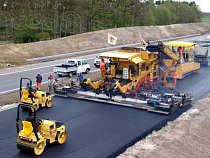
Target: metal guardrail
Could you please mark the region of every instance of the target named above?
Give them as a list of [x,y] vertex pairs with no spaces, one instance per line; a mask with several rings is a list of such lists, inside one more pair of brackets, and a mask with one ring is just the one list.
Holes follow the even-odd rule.
[[[28,59],[25,59],[25,62],[30,62],[42,60],[51,59],[57,58],[70,56],[74,55],[78,55],[79,53],[79,55],[91,53],[107,51],[119,49],[119,48],[123,47],[140,46],[140,43],[132,43],[134,44],[129,44],[121,45],[110,47],[103,48],[90,50],[74,52],[70,53],[56,55],[50,56],[41,57]],[[161,40],[162,41],[166,41],[179,39],[184,38],[192,37],[201,35],[201,33],[197,34],[195,34],[183,36],[177,37],[172,38],[162,39]],[[159,41],[160,41],[160,40],[155,40],[153,41],[149,41],[149,43],[155,43]]]

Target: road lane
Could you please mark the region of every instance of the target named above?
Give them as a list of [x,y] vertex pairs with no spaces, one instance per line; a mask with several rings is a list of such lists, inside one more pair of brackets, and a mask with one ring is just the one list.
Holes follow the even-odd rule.
[[[44,63],[40,63],[31,65],[26,65],[24,70],[24,67],[22,67],[22,72],[20,68],[13,68],[17,70],[13,70],[12,68],[8,68],[9,71],[5,72],[5,69],[1,71],[0,69],[0,95],[5,93],[10,92],[14,90],[18,90],[16,89],[19,88],[19,84],[20,78],[25,77],[29,78],[31,79],[33,84],[35,84],[35,78],[38,72],[42,75],[43,79],[43,82],[47,82],[47,79],[51,72],[53,74],[54,78],[58,78],[58,76],[54,74],[53,73],[53,67],[56,65],[62,64],[62,63],[66,62],[66,59],[64,59],[57,61],[53,61]],[[98,69],[93,65],[93,61],[95,57],[95,55],[86,55],[88,56],[79,57],[79,58],[87,60],[88,64],[89,62],[91,66],[91,71],[94,71]]]
[[[86,158],[91,158],[96,157],[101,158],[106,157],[115,156],[124,150],[129,145],[141,139],[153,130],[162,126],[169,120],[173,119],[179,115],[182,111],[187,109],[182,109],[175,114],[168,116],[154,113],[150,113],[143,110],[138,110],[131,108],[115,106],[108,104],[75,99],[54,97],[53,100],[53,106],[50,108],[45,108],[39,109],[38,113],[39,117],[47,118],[59,121],[64,123],[66,127],[68,136],[65,145],[59,145],[55,144],[46,147],[44,153],[39,157],[46,157],[55,158],[60,157],[67,158],[72,157],[77,158],[81,157]],[[16,112],[17,108],[14,108],[6,111],[0,112],[0,124],[1,128],[0,133],[0,157],[19,158],[31,157],[31,155],[26,153],[20,152],[16,147],[16,143],[17,135],[15,127]],[[28,113],[21,110],[21,119]]]

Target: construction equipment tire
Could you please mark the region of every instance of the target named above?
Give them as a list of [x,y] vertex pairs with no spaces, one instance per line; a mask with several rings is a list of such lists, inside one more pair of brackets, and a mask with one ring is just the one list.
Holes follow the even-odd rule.
[[90,69],[88,67],[85,72],[88,73],[90,72]]
[[47,106],[45,107],[51,107],[52,105],[52,100],[48,100],[47,98],[45,105]]
[[22,106],[21,104],[21,109],[25,111],[28,111],[30,106],[30,104],[23,104]]
[[34,106],[36,111],[39,109],[39,104],[35,104],[32,106]]
[[34,154],[37,155],[41,155],[43,152],[45,148],[45,144],[44,141],[40,141],[42,142],[39,142],[35,145],[34,150]]
[[22,151],[25,152],[33,153],[34,152],[34,148],[32,146],[21,143],[18,142],[17,144],[17,148]]
[[65,130],[64,132],[61,132],[57,133],[57,142],[60,144],[64,144],[67,138],[67,134]]
[[112,83],[109,90],[111,92],[113,92],[114,88],[115,88],[116,84]]

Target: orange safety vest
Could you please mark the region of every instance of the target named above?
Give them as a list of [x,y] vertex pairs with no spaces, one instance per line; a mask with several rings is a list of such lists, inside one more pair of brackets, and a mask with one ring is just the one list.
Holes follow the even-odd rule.
[[36,93],[34,92],[32,92],[32,94],[36,99]]
[[105,64],[102,60],[100,63],[100,68],[101,72],[106,71],[105,66]]
[[178,74],[176,72],[172,72],[173,77],[173,81],[175,84],[178,76]]

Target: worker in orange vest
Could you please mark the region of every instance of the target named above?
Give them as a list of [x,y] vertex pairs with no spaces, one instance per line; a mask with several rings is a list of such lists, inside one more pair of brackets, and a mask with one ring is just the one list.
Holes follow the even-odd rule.
[[100,68],[102,76],[104,76],[105,71],[106,71],[104,59],[102,58],[101,57]]
[[178,75],[176,71],[172,72],[173,79],[173,83],[176,84],[177,79]]

